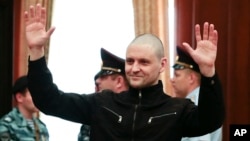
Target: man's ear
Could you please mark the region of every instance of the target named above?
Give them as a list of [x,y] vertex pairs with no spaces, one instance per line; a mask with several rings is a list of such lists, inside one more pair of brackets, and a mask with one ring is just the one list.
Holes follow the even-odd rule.
[[164,71],[166,69],[167,63],[167,59],[168,58],[164,57],[162,58],[161,59],[161,66],[160,73]]
[[198,83],[199,86],[200,84],[201,79],[200,81],[201,78],[201,75],[197,72],[193,71],[191,75],[192,75],[192,78],[194,82]]
[[195,83],[197,80],[198,79],[196,74],[194,73],[196,72],[190,72],[190,79],[192,83]]
[[17,92],[14,96],[17,102],[19,102],[19,103],[23,101],[23,95],[22,94],[18,92],[18,94]]
[[121,87],[123,83],[123,79],[122,76],[118,75],[120,76],[117,76],[116,81],[116,85],[117,83],[116,87]]

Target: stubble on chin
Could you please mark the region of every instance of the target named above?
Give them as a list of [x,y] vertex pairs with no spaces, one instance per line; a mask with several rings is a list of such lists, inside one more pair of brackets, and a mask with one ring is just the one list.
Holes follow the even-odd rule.
[[138,81],[130,80],[130,86],[132,86],[134,88],[139,88],[137,89],[141,88],[142,84],[141,82],[137,80]]

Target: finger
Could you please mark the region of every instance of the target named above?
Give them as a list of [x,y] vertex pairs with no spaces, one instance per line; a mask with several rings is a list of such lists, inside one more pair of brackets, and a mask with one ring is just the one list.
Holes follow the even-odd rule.
[[209,29],[209,35],[208,40],[213,40],[214,36],[214,25],[212,24],[210,24]]
[[194,50],[188,43],[184,42],[181,44],[184,46],[180,46],[182,50],[187,52],[191,57]]
[[27,11],[25,11],[24,14],[24,20],[26,24],[26,26],[29,22],[29,16]]
[[213,37],[212,35],[213,39],[212,37],[211,41],[215,46],[217,46],[218,40],[218,34],[217,30],[214,30],[213,33]]
[[31,5],[29,10],[29,14],[30,20],[33,20],[35,16],[35,11],[33,6]]
[[47,37],[49,38],[51,36],[55,29],[55,27],[51,27],[47,32]]
[[41,6],[42,5],[38,4],[37,3],[36,8],[35,14],[36,22],[40,22],[41,16]]
[[46,19],[47,21],[46,16],[46,10],[47,9],[43,8],[41,10],[41,17],[40,22],[44,25],[46,25]]
[[203,32],[203,40],[208,40],[208,29],[209,23],[207,22],[204,23]]
[[200,25],[197,24],[195,27],[195,34],[196,40],[198,43],[201,39],[200,29]]

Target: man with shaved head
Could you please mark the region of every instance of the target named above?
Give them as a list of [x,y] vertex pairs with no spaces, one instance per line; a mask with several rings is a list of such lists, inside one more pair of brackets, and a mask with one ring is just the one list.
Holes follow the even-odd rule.
[[128,80],[130,85],[135,88],[141,88],[151,86],[157,84],[160,76],[160,73],[164,71],[166,64],[167,66],[167,60],[165,56],[164,58],[164,52],[163,45],[160,39],[154,35],[150,34],[144,34],[135,38],[130,44],[127,49],[126,56],[126,63],[125,68],[126,76]]
[[160,39],[156,36],[152,34],[148,34],[150,33],[146,34],[143,34],[137,37],[131,42],[129,46],[143,45],[144,44],[148,46],[149,47],[151,47],[152,51],[155,51],[156,55],[160,58],[164,57],[164,48],[162,43]]
[[199,103],[198,107],[191,100],[180,98],[173,98],[164,93],[162,81],[158,79],[160,75],[165,69],[167,64],[167,60],[163,53],[163,46],[160,40],[157,36],[150,34],[143,34],[135,38],[129,45],[126,52],[125,71],[126,76],[130,85],[129,89],[118,94],[109,90],[104,90],[100,93],[85,94],[67,93],[60,90],[53,82],[52,74],[47,66],[44,55],[44,48],[47,40],[49,39],[55,28],[51,28],[46,32],[46,10],[39,4],[35,7],[31,6],[29,11],[25,11],[26,31],[26,37],[30,54],[28,76],[30,91],[37,107],[46,114],[56,116],[68,120],[89,125],[91,126],[90,137],[91,141],[167,141],[178,141],[184,136],[190,137],[193,136],[199,136],[213,131],[221,126],[224,120],[225,112],[221,87],[218,77],[215,70],[215,64],[217,49],[218,34],[213,24],[204,23],[203,32],[203,37],[200,33],[200,26],[196,25],[195,30],[197,46],[194,50],[188,43],[183,43],[182,49],[189,53],[190,55],[199,66],[201,74],[201,81]]

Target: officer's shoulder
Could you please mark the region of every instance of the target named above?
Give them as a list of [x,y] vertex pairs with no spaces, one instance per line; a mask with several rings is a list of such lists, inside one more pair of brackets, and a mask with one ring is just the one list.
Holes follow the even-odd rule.
[[4,117],[3,121],[8,122],[6,123],[10,123],[14,121],[14,118],[10,116],[5,116],[7,117]]
[[15,120],[12,116],[8,115],[7,115],[3,117],[2,118],[0,121],[0,125],[7,126],[13,123]]
[[[4,120],[4,118],[3,118],[1,119],[0,120],[0,136],[4,133],[8,131],[8,126],[11,124],[9,123]],[[1,140],[1,139],[0,138],[0,140]]]
[[0,119],[0,121],[6,123],[10,123],[14,121],[15,119],[13,114],[13,110],[11,111],[5,115]]
[[99,93],[97,95],[102,98],[107,97],[105,98],[109,97],[111,97],[116,94],[111,90],[107,89],[106,89],[104,90],[103,90]]

